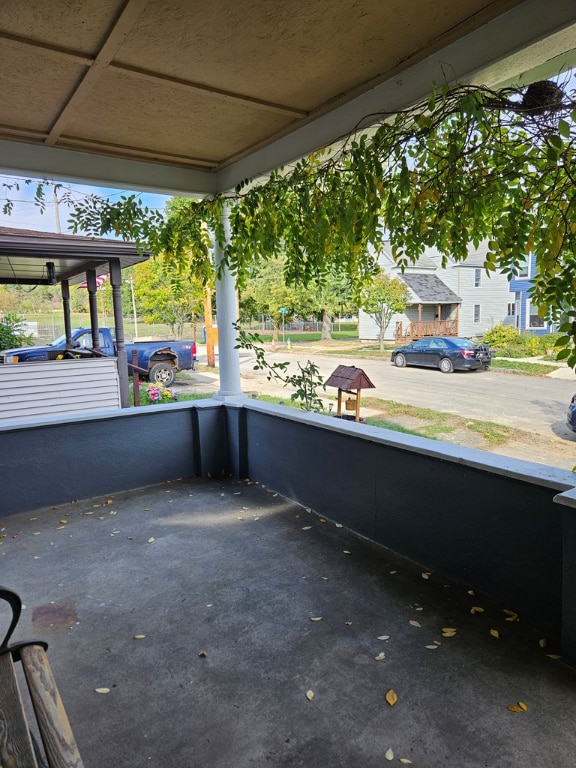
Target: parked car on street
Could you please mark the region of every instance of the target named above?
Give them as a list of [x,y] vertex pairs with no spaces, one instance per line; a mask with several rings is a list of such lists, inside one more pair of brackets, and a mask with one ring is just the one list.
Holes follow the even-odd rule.
[[392,352],[391,359],[393,364],[398,367],[403,367],[408,365],[439,368],[443,373],[450,373],[456,370],[468,370],[487,369],[491,361],[491,352],[487,345],[474,342],[468,339],[453,337],[428,337],[413,342],[408,345],[396,349]]

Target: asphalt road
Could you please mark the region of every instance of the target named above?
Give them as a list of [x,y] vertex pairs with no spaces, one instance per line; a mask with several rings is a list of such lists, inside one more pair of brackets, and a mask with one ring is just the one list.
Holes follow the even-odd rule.
[[[298,361],[305,364],[309,358],[318,366],[322,376],[326,379],[338,365],[354,365],[363,369],[375,386],[368,394],[384,399],[488,421],[566,441],[575,441],[576,437],[565,424],[567,406],[576,391],[576,376],[567,379],[513,375],[495,370],[444,374],[438,370],[409,367],[397,368],[387,362],[320,354],[310,351],[280,349],[266,354],[269,362],[290,360],[294,369]],[[241,372],[259,381],[259,388],[265,380],[265,375],[252,370],[254,356],[241,352]]]

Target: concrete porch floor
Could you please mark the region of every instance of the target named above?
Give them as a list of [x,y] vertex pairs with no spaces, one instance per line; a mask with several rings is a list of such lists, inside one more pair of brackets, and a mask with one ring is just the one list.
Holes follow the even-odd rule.
[[[11,516],[1,520],[0,582],[18,592],[26,606],[15,639],[34,636],[49,641],[49,656],[86,768],[155,766],[159,768],[243,768],[265,766],[336,768],[411,764],[424,768],[525,768],[529,766],[573,766],[576,749],[576,695],[574,670],[548,655],[558,651],[553,637],[543,649],[538,642],[547,635],[490,601],[413,564],[288,501],[257,484],[217,479],[210,481],[181,481]],[[398,702],[391,707],[385,697],[392,689]],[[446,626],[458,630],[451,638],[442,636]],[[508,711],[521,700],[528,711]]]

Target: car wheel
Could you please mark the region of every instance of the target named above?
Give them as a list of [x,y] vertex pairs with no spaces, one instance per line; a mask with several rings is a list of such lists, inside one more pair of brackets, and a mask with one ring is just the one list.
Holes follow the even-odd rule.
[[150,369],[148,378],[151,383],[158,383],[168,387],[172,385],[175,379],[175,372],[173,367],[167,362],[160,362],[153,365]]
[[452,373],[454,369],[452,362],[449,358],[442,358],[439,364],[440,370],[444,373]]
[[396,367],[405,367],[406,365],[406,359],[404,355],[400,353],[395,356],[394,363]]

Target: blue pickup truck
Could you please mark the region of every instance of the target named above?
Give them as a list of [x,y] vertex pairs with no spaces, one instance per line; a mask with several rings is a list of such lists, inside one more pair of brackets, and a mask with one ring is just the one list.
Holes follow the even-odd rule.
[[[169,386],[173,383],[177,370],[193,370],[196,357],[196,344],[192,341],[149,341],[126,343],[129,371],[132,372],[132,349],[137,351],[139,374],[148,378],[152,382]],[[67,350],[65,334],[59,337],[47,345],[5,350],[0,352],[0,364],[9,364],[58,359],[65,357],[83,357],[93,347],[91,328],[79,328],[72,331],[72,348]],[[102,326],[99,330],[100,352],[108,356],[116,356],[116,348],[112,329]]]

